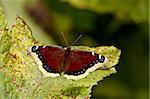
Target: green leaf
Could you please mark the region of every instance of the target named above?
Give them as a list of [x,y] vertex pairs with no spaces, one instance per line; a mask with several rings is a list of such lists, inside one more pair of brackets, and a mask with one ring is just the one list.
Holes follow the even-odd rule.
[[100,13],[113,13],[120,19],[131,19],[135,21],[136,22],[148,21],[148,11],[149,9],[148,0],[140,0],[136,1],[132,0],[116,0],[118,1],[110,0],[64,0],[62,1],[70,3],[73,6],[80,9],[87,9]]
[[47,44],[52,43],[54,44],[55,42],[51,36],[47,35],[47,33],[43,30],[42,29],[42,28],[33,21],[27,12],[29,12],[25,10],[27,10],[27,6],[28,6],[33,3],[35,4],[37,2],[33,2],[37,0],[18,0],[20,1],[16,0],[0,0],[0,5],[3,7],[4,11],[1,11],[5,13],[5,18],[7,19],[8,25],[7,27],[11,28],[12,24],[15,22],[14,19],[17,15],[18,15],[24,18],[25,20],[26,18],[26,23],[27,21],[29,25],[30,23],[30,26],[33,32],[33,36],[38,39],[38,40]]
[[0,98],[3,99],[5,98],[5,92],[6,94],[5,87],[4,76],[0,73]]
[[6,61],[7,62],[1,64],[0,73],[5,76],[4,77],[4,81],[0,77],[0,86],[3,86],[5,83],[5,87],[2,87],[0,90],[6,90],[2,92],[5,92],[7,98],[25,98],[23,97],[36,99],[43,98],[47,98],[49,99],[54,98],[58,99],[59,98],[66,99],[70,98],[71,99],[75,98],[79,99],[87,97],[91,96],[90,95],[92,86],[97,84],[97,82],[110,75],[111,74],[116,73],[115,67],[114,67],[118,62],[118,61],[120,54],[120,50],[112,46],[104,46],[93,48],[92,48],[85,46],[72,46],[71,49],[83,50],[92,51],[99,54],[105,55],[108,59],[109,60],[105,67],[110,68],[107,70],[97,70],[91,73],[85,78],[78,80],[71,80],[67,79],[62,76],[55,78],[51,77],[47,77],[45,78],[41,71],[38,69],[38,65],[29,52],[29,48],[33,46],[34,45],[45,45],[41,43],[39,43],[32,37],[32,33],[29,27],[25,21],[21,18],[18,16],[16,20],[15,26],[14,24],[10,33],[7,29],[7,31],[2,31],[1,34],[2,32],[1,44],[2,44],[0,52],[1,52],[0,56],[2,61]]
[[[0,30],[6,29],[7,27],[7,22],[5,20],[3,10],[0,6]],[[1,35],[0,33],[0,37],[1,39]]]
[[0,60],[0,67],[2,67],[4,63],[5,65],[6,61],[7,63],[8,51],[10,47],[10,42],[9,42],[11,38],[9,35],[9,33],[7,27],[7,23],[4,17],[3,11],[1,7],[0,9],[0,57],[1,55]]

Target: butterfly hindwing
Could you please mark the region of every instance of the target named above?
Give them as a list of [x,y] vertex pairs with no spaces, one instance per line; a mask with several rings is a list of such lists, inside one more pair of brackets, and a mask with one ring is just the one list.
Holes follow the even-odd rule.
[[98,58],[98,54],[92,54],[92,52],[82,51],[77,51],[73,50],[73,52],[72,50],[69,57],[67,57],[70,62],[70,65],[69,63],[68,69],[64,69],[67,70],[64,72],[70,73],[68,72],[73,73],[78,72],[83,70],[84,69],[89,69],[87,68],[91,66],[89,65],[92,65],[94,61],[96,61]]
[[69,61],[68,60],[70,61],[69,66],[65,69],[65,73],[67,73],[63,76],[66,77],[68,79],[72,79],[76,80],[86,77],[89,73],[94,71],[102,66],[104,61],[105,61],[104,56],[102,56],[93,52],[84,51],[74,50],[72,52],[71,50],[70,56],[65,60]]

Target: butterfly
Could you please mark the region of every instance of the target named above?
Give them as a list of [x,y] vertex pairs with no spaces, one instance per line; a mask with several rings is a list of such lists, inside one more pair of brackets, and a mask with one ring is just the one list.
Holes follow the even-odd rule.
[[85,78],[89,73],[94,71],[98,69],[107,69],[104,65],[108,60],[105,56],[98,54],[94,52],[89,51],[77,50],[71,49],[71,47],[64,47],[64,48],[60,46],[33,46],[32,45],[31,50],[32,55],[37,62],[39,66],[40,71],[42,71],[45,76],[57,77],[61,75],[63,72],[63,76],[67,78],[68,79],[79,80],[77,79]]

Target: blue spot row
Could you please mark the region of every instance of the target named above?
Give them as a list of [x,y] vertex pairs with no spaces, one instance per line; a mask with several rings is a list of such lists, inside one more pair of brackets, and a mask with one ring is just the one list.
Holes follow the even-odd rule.
[[81,70],[79,71],[66,73],[69,75],[74,75],[79,76],[77,75],[83,74],[87,71],[86,70],[90,68],[99,62],[102,63],[105,61],[105,57],[103,56],[102,55],[100,59],[97,58],[97,60],[92,62],[86,66]]

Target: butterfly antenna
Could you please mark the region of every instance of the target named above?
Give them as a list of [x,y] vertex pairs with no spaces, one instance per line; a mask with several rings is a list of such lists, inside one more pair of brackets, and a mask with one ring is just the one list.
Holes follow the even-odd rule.
[[68,42],[67,41],[63,32],[61,32],[61,34],[64,40],[66,45],[69,46]]
[[84,34],[80,34],[73,42],[71,45],[71,46],[75,44],[82,36]]

